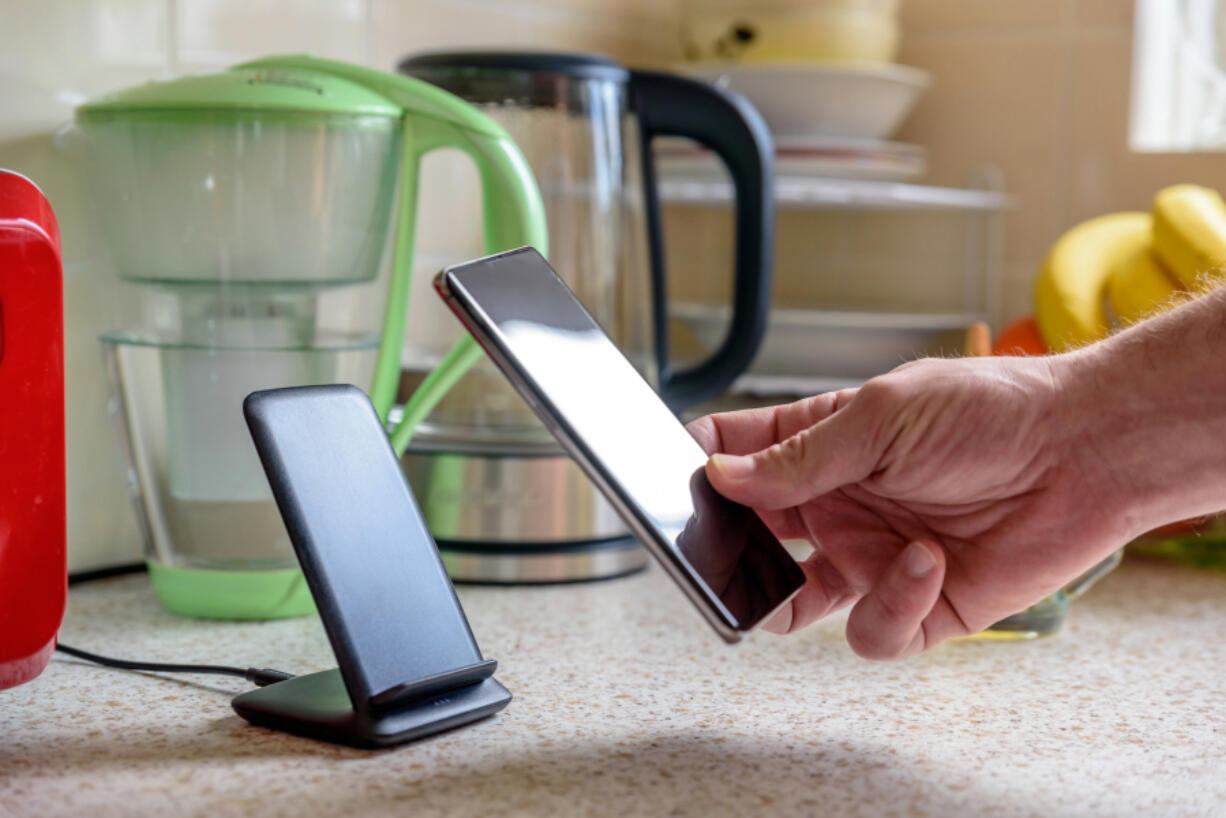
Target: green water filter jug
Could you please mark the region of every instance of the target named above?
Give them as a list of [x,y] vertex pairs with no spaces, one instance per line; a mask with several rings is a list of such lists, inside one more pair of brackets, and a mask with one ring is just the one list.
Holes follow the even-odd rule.
[[[154,590],[167,609],[190,615],[223,618],[270,618],[308,613],[313,605],[241,418],[241,398],[254,389],[344,381],[365,384],[384,419],[396,397],[411,275],[420,165],[423,155],[440,148],[456,148],[473,159],[482,181],[485,244],[490,253],[523,245],[547,247],[543,205],[528,164],[502,127],[455,96],[413,79],[305,55],[260,59],[223,72],[155,82],[108,95],[77,108],[76,123],[95,220],[115,271],[140,301],[139,315],[103,336],[121,435]],[[405,435],[482,353],[468,338],[457,344],[405,404],[401,435]],[[377,285],[390,234],[391,258],[381,317],[364,323],[336,295]]]

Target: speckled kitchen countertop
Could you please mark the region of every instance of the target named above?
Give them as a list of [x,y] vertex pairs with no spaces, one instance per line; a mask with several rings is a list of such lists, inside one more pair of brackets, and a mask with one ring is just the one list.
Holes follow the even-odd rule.
[[[197,676],[177,679],[103,669],[58,656],[39,680],[0,694],[0,816],[250,815],[254,816],[379,815],[933,815],[1226,815],[1226,576],[1171,565],[1128,561],[1075,604],[1067,629],[1055,638],[1027,643],[959,643],[901,663],[871,664],[853,656],[843,641],[841,616],[786,639],[759,633],[738,646],[724,646],[658,570],[606,583],[530,588],[462,587],[459,592],[484,653],[501,661],[498,677],[516,696],[506,710],[480,723],[392,750],[358,751],[252,727],[232,713],[229,697],[250,687],[240,679]],[[125,657],[263,666],[304,673],[334,664],[315,618],[263,623],[207,623],[162,612],[142,576],[74,588],[61,638],[72,645]]]

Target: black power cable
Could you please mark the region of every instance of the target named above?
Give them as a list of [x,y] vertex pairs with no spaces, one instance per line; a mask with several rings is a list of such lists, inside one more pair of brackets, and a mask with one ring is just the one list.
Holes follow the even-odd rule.
[[240,676],[261,687],[270,684],[292,678],[292,674],[265,668],[241,668],[236,666],[160,663],[124,660],[104,656],[75,648],[62,643],[57,643],[56,650],[71,656],[111,668],[168,673],[195,673]]
[[[266,668],[243,668],[234,666],[162,663],[127,660],[104,656],[72,647],[63,643],[57,643],[56,650],[70,656],[111,668],[167,673],[196,673],[238,676],[246,679],[261,687],[291,678],[293,674]],[[147,569],[142,562],[68,574],[68,582],[70,586],[101,579],[143,572]]]
[[134,562],[69,573],[67,579],[68,585],[71,586],[103,579],[146,572],[148,568],[144,562]]

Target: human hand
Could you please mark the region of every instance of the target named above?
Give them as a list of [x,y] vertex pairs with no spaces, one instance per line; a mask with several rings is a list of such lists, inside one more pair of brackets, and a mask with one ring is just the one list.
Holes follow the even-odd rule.
[[713,415],[692,422],[688,429],[712,457],[707,466],[708,479],[721,494],[756,509],[779,539],[806,539],[816,550],[801,564],[809,581],[790,605],[764,627],[777,632],[794,631],[840,608],[854,604],[846,627],[849,645],[863,657],[885,659],[911,655],[953,637],[972,634],[1050,594],[1119,548],[1131,534],[1121,516],[1125,491],[1089,445],[1081,419],[1088,414],[1069,404],[1055,357],[918,360],[872,380],[859,389],[821,395],[784,406]]

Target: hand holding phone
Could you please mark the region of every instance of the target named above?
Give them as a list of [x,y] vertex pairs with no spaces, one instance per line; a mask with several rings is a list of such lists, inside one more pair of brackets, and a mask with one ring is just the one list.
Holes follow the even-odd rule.
[[753,510],[723,498],[708,484],[704,469],[707,455],[608,337],[545,260],[533,248],[522,248],[448,268],[436,277],[434,287],[553,434],[599,488],[626,523],[723,638],[731,643],[782,607],[804,584],[804,573]]

